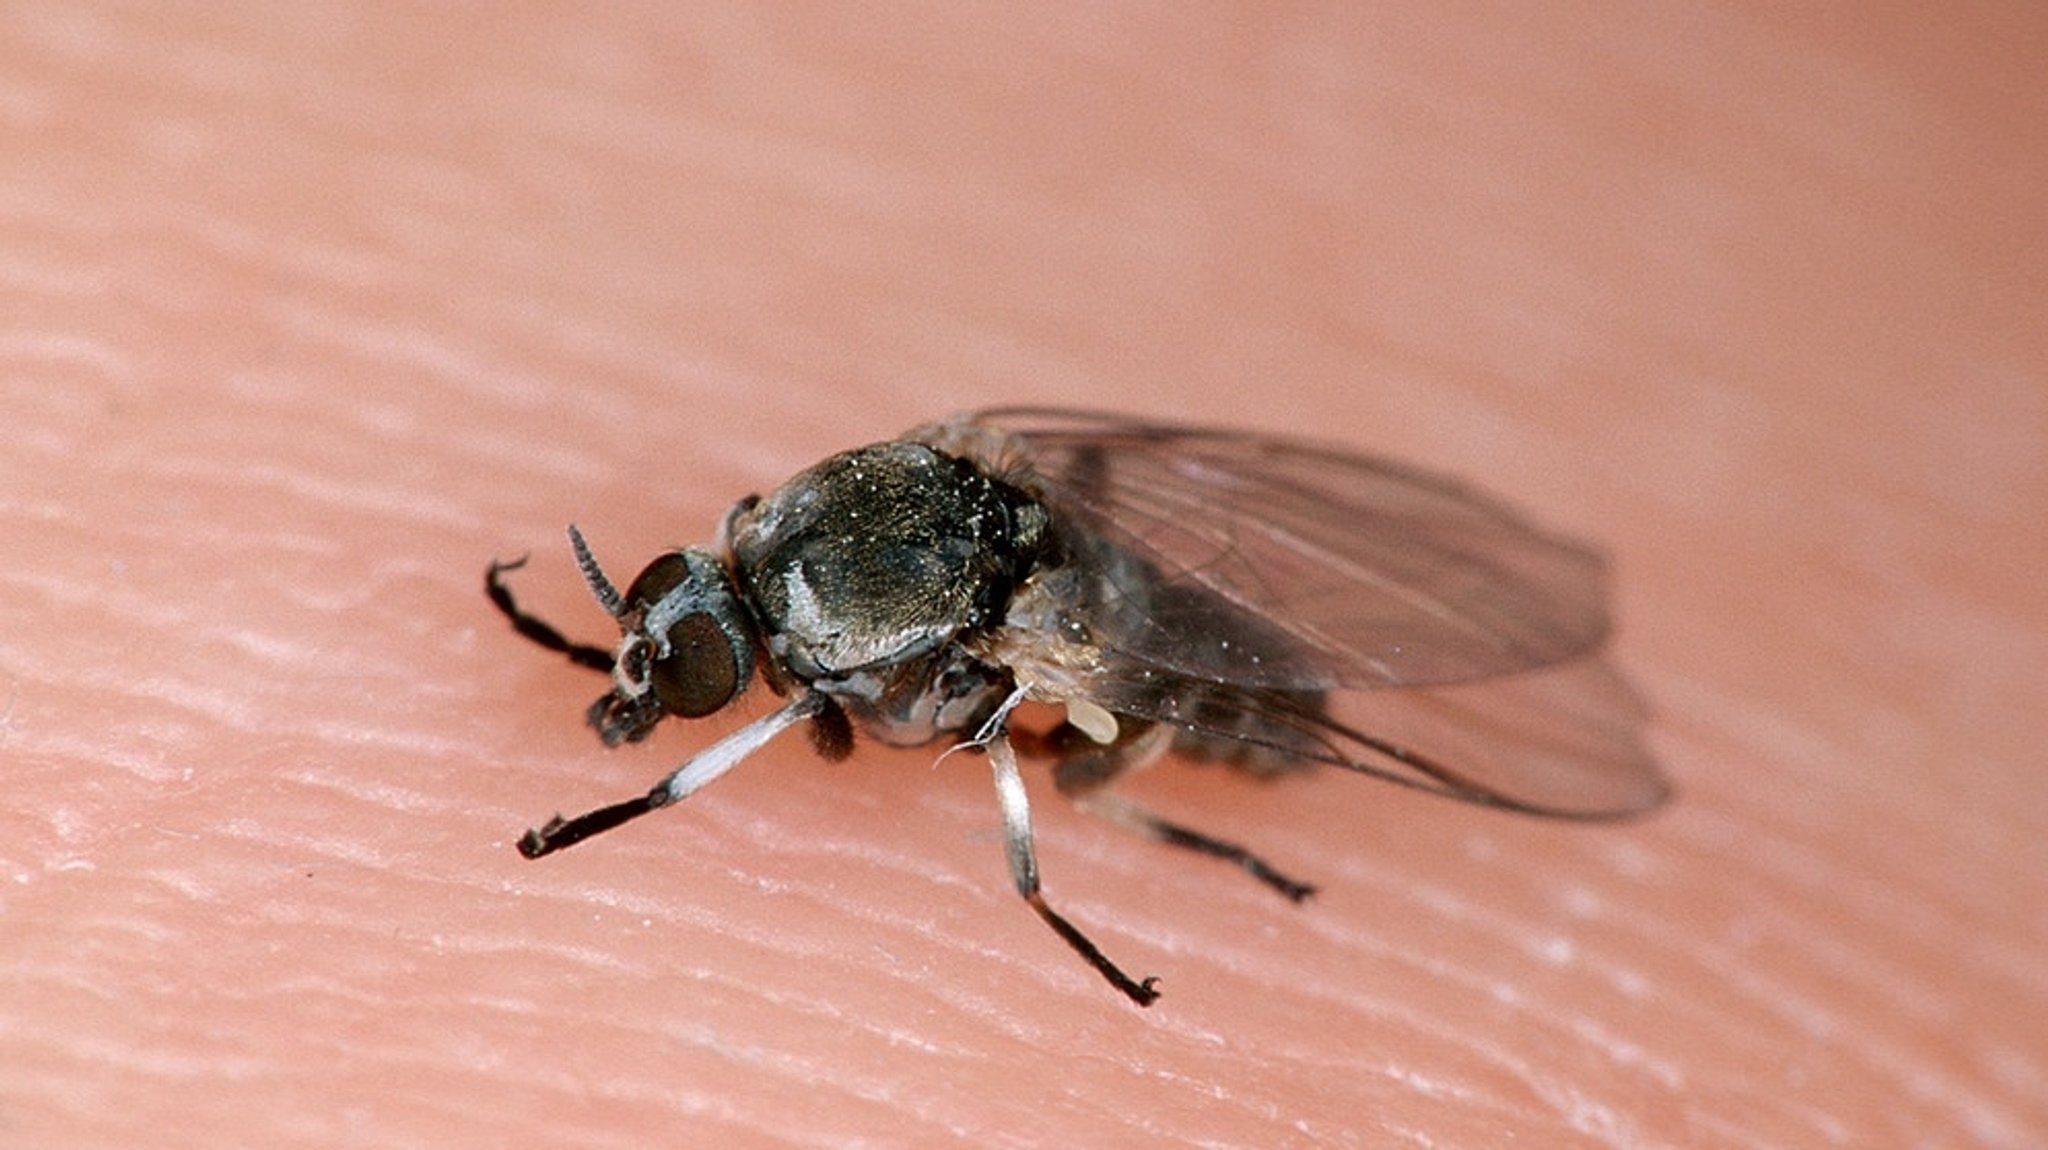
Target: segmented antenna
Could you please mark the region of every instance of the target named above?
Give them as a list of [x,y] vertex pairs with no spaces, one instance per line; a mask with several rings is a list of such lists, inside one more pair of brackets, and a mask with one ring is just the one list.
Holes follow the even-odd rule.
[[622,596],[602,571],[578,528],[572,523],[568,531],[579,568],[588,586],[603,608],[616,619],[625,615],[626,609]]

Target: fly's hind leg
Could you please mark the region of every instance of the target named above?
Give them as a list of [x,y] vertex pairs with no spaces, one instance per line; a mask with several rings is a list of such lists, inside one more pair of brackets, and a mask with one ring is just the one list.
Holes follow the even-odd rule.
[[1141,804],[1108,790],[1109,784],[1120,775],[1155,760],[1169,749],[1177,732],[1172,726],[1121,718],[1115,739],[1105,744],[1094,741],[1071,724],[1059,726],[1046,736],[1046,749],[1060,759],[1054,769],[1056,787],[1080,808],[1123,826],[1153,840],[1231,862],[1292,901],[1301,903],[1316,888],[1286,875],[1243,846],[1210,836],[1162,817]]

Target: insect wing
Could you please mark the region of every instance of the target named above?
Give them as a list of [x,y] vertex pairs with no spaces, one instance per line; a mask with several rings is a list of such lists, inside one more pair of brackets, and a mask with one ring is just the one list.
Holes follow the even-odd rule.
[[1540,530],[1499,502],[1454,481],[1354,454],[1272,437],[1148,424],[1090,413],[1002,408],[927,429],[941,447],[971,454],[1028,485],[1062,518],[1082,525],[1073,542],[1092,572],[1070,610],[1104,652],[1089,698],[1112,711],[1292,757],[1324,762],[1465,801],[1560,817],[1616,817],[1652,808],[1669,792],[1640,734],[1645,709],[1623,679],[1597,656],[1608,628],[1602,560],[1588,548]]
[[1104,576],[1072,608],[1100,646],[1117,654],[1202,679],[1262,688],[1403,687],[1458,683],[1528,670],[1587,655],[1607,634],[1603,560],[1584,546],[1542,531],[1502,504],[1454,481],[1368,457],[1277,437],[1149,424],[1090,413],[1000,408],[962,417],[933,429],[936,443],[1016,473],[1063,520],[1078,524],[1107,547],[1094,560]]
[[1298,760],[1318,761],[1463,801],[1553,817],[1592,819],[1620,817],[1652,809],[1668,798],[1668,787],[1641,736],[1644,708],[1623,679],[1599,658],[1586,658],[1543,670],[1471,683],[1387,691],[1340,689],[1322,695],[1225,686],[1123,667],[1092,682],[1092,699],[1124,715],[1165,722],[1212,739],[1211,748],[1234,741]]

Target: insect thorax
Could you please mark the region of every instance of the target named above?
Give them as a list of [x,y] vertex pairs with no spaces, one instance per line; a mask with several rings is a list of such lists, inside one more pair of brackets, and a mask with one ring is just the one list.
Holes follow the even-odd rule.
[[966,673],[956,657],[942,655],[949,643],[1001,620],[1015,586],[1029,573],[1045,542],[1047,512],[1035,499],[972,463],[915,443],[891,441],[827,458],[731,518],[729,532],[735,572],[760,627],[770,658],[782,672],[808,682],[843,682],[850,689],[863,678],[876,702],[898,690],[897,677],[927,680],[936,689],[941,678]]

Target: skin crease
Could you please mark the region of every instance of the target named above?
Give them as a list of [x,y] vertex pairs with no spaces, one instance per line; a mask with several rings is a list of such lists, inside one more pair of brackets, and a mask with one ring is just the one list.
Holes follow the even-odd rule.
[[[356,17],[330,6],[214,12],[73,3],[14,6],[0,36],[6,319],[0,331],[0,741],[0,1142],[16,1146],[371,1145],[2039,1146],[2048,1143],[2048,776],[2041,771],[2048,353],[2041,330],[2048,79],[2024,49],[2048,32],[2037,7],[1865,7],[1837,20],[1548,8],[1192,13],[1125,4],[1054,19],[948,6],[857,18],[812,10],[594,19],[582,6]],[[536,863],[512,850],[528,825],[634,794],[746,716],[718,717],[607,752],[580,720],[603,681],[513,637],[481,594],[485,562],[532,552],[513,580],[525,603],[583,640],[612,641],[561,535],[573,519],[618,581],[666,546],[708,541],[728,506],[826,455],[964,407],[1015,401],[1090,405],[1315,436],[1468,476],[1612,553],[1620,659],[1659,711],[1652,735],[1680,797],[1645,822],[1590,828],[1489,813],[1326,772],[1265,785],[1165,761],[1128,792],[1320,885],[1306,906],[1068,809],[1026,763],[1048,898],[1163,999],[1141,1012],[1106,988],[1010,891],[986,763],[868,746],[829,766],[789,736],[685,803]]]

